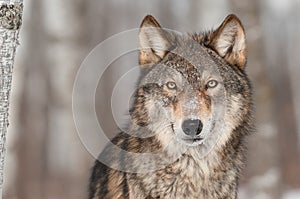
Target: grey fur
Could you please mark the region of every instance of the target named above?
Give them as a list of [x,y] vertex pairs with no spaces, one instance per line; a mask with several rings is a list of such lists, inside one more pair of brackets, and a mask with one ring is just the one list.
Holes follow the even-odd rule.
[[[108,166],[96,160],[90,180],[90,192],[89,199],[118,198],[134,199],[139,198],[189,199],[198,198],[208,199],[225,198],[236,198],[239,176],[245,161],[245,139],[252,129],[252,111],[251,86],[244,69],[246,60],[243,28],[238,18],[233,15],[229,15],[218,29],[209,33],[186,35],[181,35],[163,30],[152,16],[147,16],[142,23],[140,34],[141,49],[140,64],[146,64],[143,68],[145,74],[141,79],[136,96],[134,106],[131,111],[132,121],[129,130],[130,135],[123,132],[117,135],[112,141],[116,146],[110,145],[99,155],[110,162]],[[203,129],[199,136],[188,139],[181,129],[181,124],[186,119],[200,119],[203,123]],[[127,155],[124,151],[139,154],[154,153],[160,154],[154,158],[140,159]],[[208,88],[208,82],[213,79],[219,83],[215,88]],[[170,89],[165,86],[170,81],[175,82],[177,89]],[[158,28],[148,33],[144,26]],[[161,42],[158,46],[155,42]],[[121,152],[117,147],[123,149]]]

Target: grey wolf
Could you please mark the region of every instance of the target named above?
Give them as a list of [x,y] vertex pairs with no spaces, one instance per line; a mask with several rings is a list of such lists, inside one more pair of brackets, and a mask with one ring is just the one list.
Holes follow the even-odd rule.
[[[241,172],[244,165],[246,148],[245,139],[253,129],[252,114],[252,94],[250,82],[245,72],[246,58],[246,45],[244,29],[240,21],[235,15],[230,14],[216,30],[197,34],[182,34],[163,29],[155,19],[149,15],[144,18],[139,31],[139,42],[140,46],[139,61],[143,73],[140,79],[134,103],[131,112],[132,121],[129,126],[128,131],[119,133],[98,157],[108,160],[108,165],[96,160],[90,179],[89,191],[89,199],[138,199],[142,198],[153,199],[214,199],[221,198],[232,199],[237,198],[237,189]],[[135,154],[161,154],[152,159],[146,157],[141,159],[134,156],[126,156],[126,151]]]

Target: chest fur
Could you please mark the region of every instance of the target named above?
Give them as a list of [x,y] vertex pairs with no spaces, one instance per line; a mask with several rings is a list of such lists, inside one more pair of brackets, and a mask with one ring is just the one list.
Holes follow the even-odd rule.
[[210,164],[210,161],[203,159],[204,160],[195,161],[191,156],[184,156],[176,162],[161,170],[149,173],[141,174],[130,174],[129,179],[129,184],[133,198],[163,198],[167,199],[182,198],[220,198],[224,197],[231,198],[235,198],[234,190],[236,187],[236,173],[230,169],[227,170],[220,166]]

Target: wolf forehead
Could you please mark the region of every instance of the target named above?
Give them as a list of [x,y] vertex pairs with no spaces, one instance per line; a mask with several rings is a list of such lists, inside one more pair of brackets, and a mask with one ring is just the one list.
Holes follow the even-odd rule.
[[202,80],[204,81],[212,77],[216,78],[216,77],[220,75],[219,72],[220,65],[219,65],[214,61],[212,56],[209,53],[210,49],[208,49],[190,38],[182,37],[184,38],[177,39],[177,47],[171,52],[162,60],[161,64],[162,64],[175,70],[181,74],[183,78],[185,78],[189,83],[198,87]]
[[[171,80],[177,83],[181,84],[185,82],[191,85],[195,88],[201,87],[201,83],[206,81],[212,78],[222,81],[223,77],[222,77],[220,72],[226,70],[226,63],[218,60],[214,61],[214,52],[210,49],[203,46],[196,41],[189,35],[179,36],[177,35],[175,46],[162,60],[152,66],[151,69],[145,77],[143,83],[155,83],[162,84],[166,82]],[[221,66],[218,62],[222,62]]]

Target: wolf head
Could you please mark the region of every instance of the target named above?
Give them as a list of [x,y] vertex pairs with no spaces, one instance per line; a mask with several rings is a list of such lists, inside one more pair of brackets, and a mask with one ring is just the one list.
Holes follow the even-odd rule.
[[139,35],[140,50],[139,55],[139,62],[143,71],[143,75],[139,84],[135,102],[132,112],[133,123],[140,128],[146,128],[155,134],[156,138],[164,145],[175,142],[190,147],[200,146],[209,143],[225,144],[231,136],[239,136],[234,134],[234,130],[247,121],[251,104],[251,98],[250,85],[244,71],[246,62],[246,49],[244,29],[239,19],[234,15],[229,15],[217,29],[210,32],[198,34],[182,34],[162,28],[152,16],[146,16],[141,25]]

